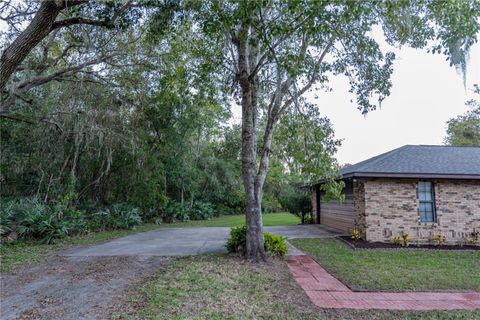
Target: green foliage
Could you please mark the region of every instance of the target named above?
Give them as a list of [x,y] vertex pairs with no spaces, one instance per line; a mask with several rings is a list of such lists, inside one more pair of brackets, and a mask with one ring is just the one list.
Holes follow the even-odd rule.
[[396,236],[392,237],[392,243],[395,245],[400,246],[401,244],[401,240],[399,236]]
[[67,209],[60,210],[58,205],[50,206],[41,201],[37,198],[23,198],[13,200],[3,201],[0,210],[2,237],[6,237],[12,232],[16,232],[19,238],[30,241],[38,241],[46,243],[51,243],[68,235],[85,234],[94,231],[102,230],[131,229],[142,224],[142,220],[140,214],[140,209],[123,204],[116,204],[91,214],[88,214],[85,210]]
[[230,233],[230,237],[227,241],[226,246],[228,252],[233,253],[244,253],[246,249],[246,241],[247,229],[245,225],[244,226],[231,228]]
[[[228,252],[233,253],[239,253],[244,254],[246,249],[246,244],[247,230],[246,226],[237,227],[231,228],[230,237],[227,241],[226,246]],[[288,251],[288,247],[286,243],[287,238],[266,232],[264,232],[264,242],[265,250],[274,256],[282,257],[286,255]]]
[[361,235],[359,230],[355,228],[352,232],[351,238],[355,241],[358,241],[360,239]]
[[264,235],[264,240],[265,250],[271,254],[273,256],[282,257],[286,255],[288,251],[288,247],[286,241],[286,237],[279,236],[271,233],[265,232]]
[[115,204],[110,207],[105,208],[94,213],[90,216],[89,225],[92,230],[104,230],[127,229],[132,229],[142,224],[142,220],[139,209],[127,204]]
[[404,230],[401,234],[402,242],[402,246],[407,247],[408,247],[410,241],[409,236],[410,235],[406,232]]
[[211,203],[199,201],[196,201],[191,210],[190,216],[190,220],[206,220],[216,216],[218,216],[218,214]]
[[[480,102],[473,99],[467,102],[466,104],[469,110],[464,114],[451,119],[447,122],[447,135],[445,139],[445,144],[456,146],[480,146]],[[474,91],[480,98],[480,87],[476,84]]]
[[39,240],[46,243],[51,243],[56,239],[66,236],[69,232],[68,226],[58,213],[53,211],[50,207],[41,202],[37,199],[22,199],[18,201],[13,200],[12,202],[6,204],[6,212],[3,214],[4,208],[2,204],[2,216],[11,216],[9,231],[16,231],[19,237],[30,240]]
[[312,209],[311,204],[311,200],[310,196],[308,192],[303,190],[296,190],[292,186],[287,186],[281,194],[280,199],[283,208],[284,208],[289,212],[299,217],[300,217],[302,224],[306,223],[306,221],[311,215]]
[[267,194],[263,196],[262,203],[262,212],[267,213],[272,213],[279,212],[283,211],[282,208],[284,209],[286,208],[282,206],[281,202],[282,201],[273,195]]

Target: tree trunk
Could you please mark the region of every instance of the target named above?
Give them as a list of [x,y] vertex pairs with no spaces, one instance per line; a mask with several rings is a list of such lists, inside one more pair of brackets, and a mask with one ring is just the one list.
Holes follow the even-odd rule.
[[[52,31],[52,27],[58,15],[63,9],[88,2],[88,0],[42,0],[38,10],[30,23],[27,27],[4,51],[0,59],[0,93],[4,90],[8,81],[17,68],[31,51],[35,47]],[[0,113],[5,112],[3,104],[0,100]]]
[[57,6],[56,2],[52,1],[43,1],[33,19],[26,29],[16,38],[10,46],[5,49],[0,59],[0,91],[3,91],[7,82],[15,70],[35,46],[50,33],[52,25],[62,8]]
[[264,246],[262,215],[261,205],[262,201],[262,188],[259,189],[257,184],[256,155],[256,144],[257,100],[257,77],[250,76],[251,62],[256,56],[255,48],[249,47],[248,40],[249,29],[245,25],[239,35],[238,44],[238,57],[239,79],[242,95],[241,103],[242,107],[242,148],[241,152],[242,166],[242,174],[246,196],[246,220],[247,232],[246,255],[247,259],[253,262],[257,262],[264,261],[266,257]]

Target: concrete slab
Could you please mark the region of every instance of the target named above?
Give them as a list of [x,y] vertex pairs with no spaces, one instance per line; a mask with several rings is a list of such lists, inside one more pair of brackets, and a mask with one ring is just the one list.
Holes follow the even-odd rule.
[[[225,243],[229,235],[230,227],[203,227],[201,228],[161,228],[152,231],[139,233],[114,240],[101,244],[84,247],[72,248],[61,253],[61,255],[70,256],[184,256],[208,253],[219,253],[226,252]],[[287,226],[265,227],[266,231],[290,238],[326,238],[335,236],[339,233],[333,229],[318,225],[300,225],[298,226]]]

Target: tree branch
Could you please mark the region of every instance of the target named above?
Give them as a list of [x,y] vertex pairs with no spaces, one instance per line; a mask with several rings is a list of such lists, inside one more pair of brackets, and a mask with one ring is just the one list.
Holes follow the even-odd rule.
[[94,59],[80,64],[78,65],[63,69],[52,74],[44,76],[40,76],[31,78],[19,84],[16,89],[19,93],[24,93],[35,87],[46,83],[50,81],[58,79],[66,75],[77,72],[88,66],[96,65],[114,57],[120,53],[112,53],[112,54]]

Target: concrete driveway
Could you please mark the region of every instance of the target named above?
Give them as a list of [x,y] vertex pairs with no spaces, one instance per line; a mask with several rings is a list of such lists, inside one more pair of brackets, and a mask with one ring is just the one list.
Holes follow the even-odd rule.
[[[180,256],[193,255],[207,253],[219,253],[226,252],[225,243],[228,237],[230,229],[229,227],[204,227],[200,228],[160,228],[157,230],[135,234],[104,243],[91,246],[74,248],[63,252],[61,255],[82,257],[89,256]],[[266,231],[290,238],[328,238],[340,234],[336,231],[323,225],[299,225],[297,226],[287,226],[265,227]]]

